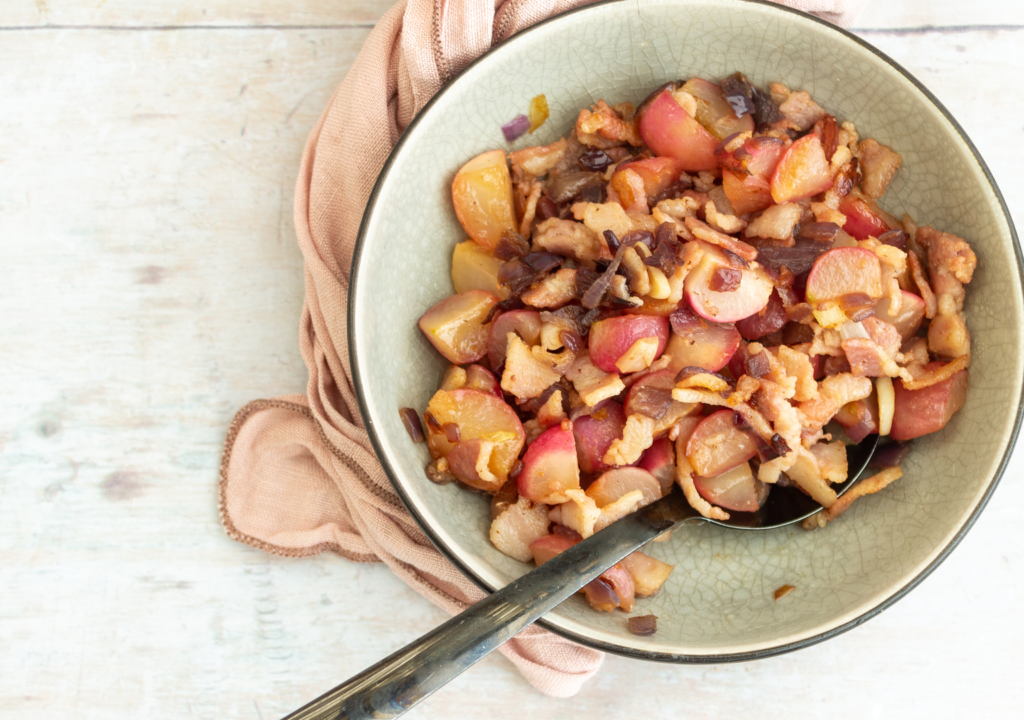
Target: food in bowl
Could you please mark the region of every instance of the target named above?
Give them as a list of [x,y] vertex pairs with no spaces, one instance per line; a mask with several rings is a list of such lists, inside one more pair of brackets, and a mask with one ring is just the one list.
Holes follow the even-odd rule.
[[[485,152],[457,171],[452,186],[453,207],[469,239],[456,246],[452,263],[453,295],[426,311],[418,323],[425,336],[451,364],[424,413],[425,437],[415,410],[401,410],[414,440],[426,439],[432,458],[426,474],[435,482],[455,482],[492,496],[491,542],[507,556],[540,563],[670,491],[677,482],[695,511],[722,521],[760,512],[774,485],[798,488],[824,508],[803,525],[809,530],[833,520],[855,500],[898,479],[906,441],[942,429],[966,399],[971,346],[962,304],[978,260],[963,238],[892,216],[877,204],[902,162],[899,154],[829,114],[807,94],[773,83],[767,93],[739,73],[716,83],[698,78],[661,87],[639,105],[599,103],[581,110],[572,133],[551,145]],[[673,567],[637,551],[583,589],[596,610],[633,609],[634,599],[658,592]],[[833,486],[847,480],[846,444],[875,433],[900,443],[884,450],[885,468],[838,498]]]

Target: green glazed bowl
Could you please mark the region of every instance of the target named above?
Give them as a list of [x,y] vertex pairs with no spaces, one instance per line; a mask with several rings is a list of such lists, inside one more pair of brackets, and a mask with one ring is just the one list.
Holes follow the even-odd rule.
[[[501,587],[531,568],[493,549],[488,539],[490,517],[487,499],[454,486],[434,486],[423,473],[429,458],[425,445],[412,445],[398,414],[399,407],[425,408],[447,365],[416,328],[421,313],[454,291],[449,277],[452,248],[466,237],[452,209],[450,187],[455,171],[468,159],[486,150],[549,143],[570,132],[579,109],[602,99],[637,103],[663,82],[690,77],[719,78],[740,70],[761,85],[774,80],[807,92],[834,115],[903,154],[903,164],[882,203],[890,212],[960,235],[969,241],[980,259],[966,304],[974,351],[967,404],[944,430],[918,441],[905,464],[905,476],[883,492],[861,499],[840,520],[812,533],[793,527],[760,533],[738,532],[705,524],[676,531],[669,542],[651,544],[647,551],[676,568],[658,595],[639,601],[633,613],[658,615],[658,634],[642,638],[628,632],[625,612],[597,613],[578,595],[544,618],[543,626],[592,647],[641,658],[685,662],[744,660],[789,651],[831,637],[872,617],[921,582],[961,540],[989,500],[1014,444],[1021,420],[1022,257],[1007,209],[985,164],[959,126],[933,96],[896,63],[860,39],[808,15],[766,3],[738,0],[630,0],[591,6],[544,21],[490,51],[439,92],[403,135],[381,174],[365,212],[353,267],[349,314],[350,352],[361,408],[377,453],[401,497],[433,542],[468,576],[487,590]],[[551,117],[537,132],[507,146],[499,127],[546,93]],[[797,589],[776,603],[772,592],[786,583]]]

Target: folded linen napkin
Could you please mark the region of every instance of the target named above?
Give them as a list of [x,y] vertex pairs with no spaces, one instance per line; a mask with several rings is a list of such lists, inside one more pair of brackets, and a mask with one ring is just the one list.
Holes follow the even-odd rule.
[[[348,280],[358,225],[372,186],[391,149],[413,117],[445,82],[488,48],[536,22],[591,0],[414,0],[404,0],[393,7],[381,18],[307,141],[296,186],[295,225],[305,264],[305,304],[300,323],[300,349],[309,371],[307,395],[256,401],[239,410],[229,429],[221,466],[220,514],[230,537],[260,549],[288,557],[303,557],[330,550],[356,562],[384,562],[407,584],[453,615],[484,597],[484,593],[440,554],[404,508],[374,454],[355,400],[346,338]],[[570,697],[600,668],[604,653],[580,646],[537,627],[530,627],[500,649],[543,694]],[[834,22],[850,23],[868,0],[785,0],[782,4],[816,13]]]

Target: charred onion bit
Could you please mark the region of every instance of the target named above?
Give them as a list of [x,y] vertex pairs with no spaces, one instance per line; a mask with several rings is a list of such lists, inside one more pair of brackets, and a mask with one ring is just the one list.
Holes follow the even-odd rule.
[[405,407],[400,409],[400,414],[403,424],[414,443],[424,443],[426,439],[418,413],[412,408]]
[[613,162],[610,156],[603,150],[596,148],[592,148],[588,150],[579,158],[578,163],[582,170],[592,172],[603,172]]
[[774,598],[776,602],[791,592],[796,589],[795,586],[786,584],[776,589],[774,593]]
[[650,636],[655,634],[657,630],[657,616],[651,614],[643,616],[631,617],[628,620],[628,626],[631,633],[640,636]]
[[505,230],[502,234],[501,238],[493,251],[493,255],[500,260],[507,261],[522,257],[528,254],[530,250],[529,242],[518,233],[512,230]]

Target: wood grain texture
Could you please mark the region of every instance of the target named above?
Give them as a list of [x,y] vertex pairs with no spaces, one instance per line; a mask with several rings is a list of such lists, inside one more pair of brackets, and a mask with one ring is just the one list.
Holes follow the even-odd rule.
[[[373,22],[386,2],[89,2],[16,0],[0,6],[0,25],[265,25],[271,28],[182,29],[174,32],[86,29],[5,30],[0,43],[0,97],[6,98],[0,124],[0,363],[0,634],[0,718],[276,718],[440,623],[445,616],[380,566],[352,564],[333,556],[284,561],[227,540],[216,516],[216,476],[223,436],[233,411],[252,398],[304,390],[305,372],[296,347],[303,278],[291,220],[292,188],[304,139],[369,31],[337,25]],[[796,654],[740,665],[691,667],[647,664],[613,657],[575,699],[560,702],[537,694],[499,657],[489,658],[413,712],[409,717],[814,718],[1016,716],[1024,701],[1021,657],[1024,538],[1019,529],[1024,460],[1018,451],[992,503],[960,547],[924,584],[886,613],[848,634]],[[1024,16],[1017,0],[981,3],[873,1],[859,24],[864,35],[926,83],[963,125],[987,160],[1020,226],[1024,218],[1024,125],[1017,110],[1024,105]],[[891,32],[891,28],[959,27],[1006,24],[1015,28]],[[321,29],[278,29],[295,24],[335,26]]]

